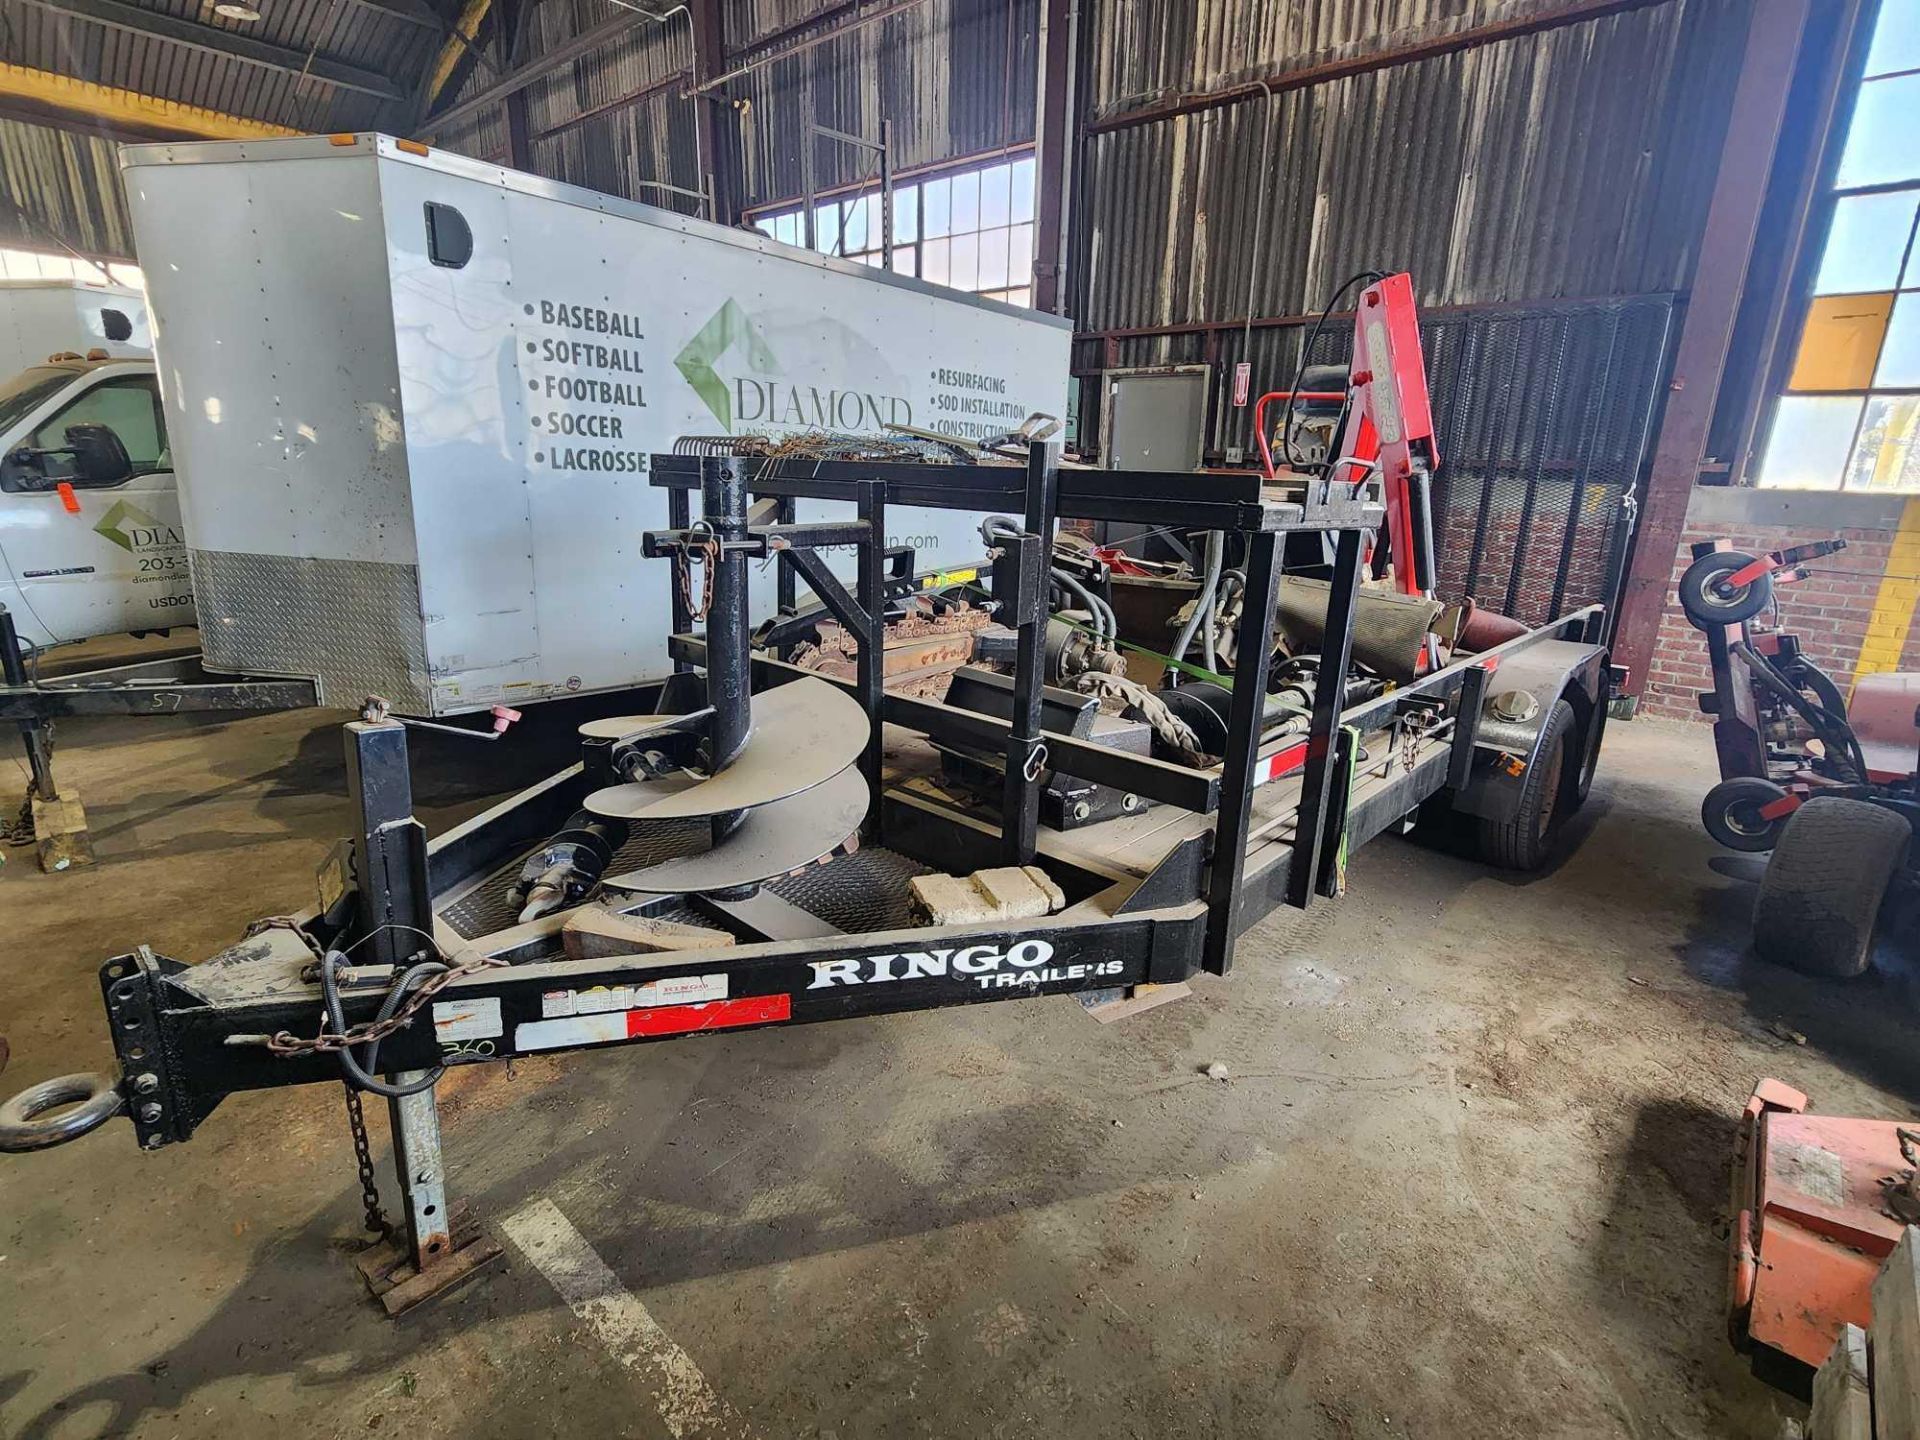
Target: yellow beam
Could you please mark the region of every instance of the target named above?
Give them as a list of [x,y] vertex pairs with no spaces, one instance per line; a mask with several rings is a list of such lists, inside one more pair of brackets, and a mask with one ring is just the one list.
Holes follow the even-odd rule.
[[256,139],[296,135],[301,131],[11,64],[0,63],[0,97],[14,97],[64,112],[84,121],[94,121],[110,128],[117,124],[168,130],[192,138],[230,140]]
[[1905,502],[1859,652],[1853,678],[1855,684],[1865,675],[1900,669],[1906,642],[1920,604],[1920,496]]
[[445,41],[431,73],[426,100],[428,108],[437,100],[451,77],[462,55],[475,41],[479,30],[490,8],[491,0],[466,0],[455,26],[455,34]]

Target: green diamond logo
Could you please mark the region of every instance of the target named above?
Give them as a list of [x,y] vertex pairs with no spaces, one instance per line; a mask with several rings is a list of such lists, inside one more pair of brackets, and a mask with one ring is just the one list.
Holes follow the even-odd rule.
[[160,527],[161,523],[157,517],[124,499],[113,504],[93,529],[111,542],[130,552],[136,548],[130,531],[131,526]]
[[733,410],[728,386],[715,369],[716,363],[737,345],[744,345],[748,366],[762,374],[775,370],[776,360],[745,312],[735,300],[728,299],[675,358],[675,366],[729,434],[733,427]]

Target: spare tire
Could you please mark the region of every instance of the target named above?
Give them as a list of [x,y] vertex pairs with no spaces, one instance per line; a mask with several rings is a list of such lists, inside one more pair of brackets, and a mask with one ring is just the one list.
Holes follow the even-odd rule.
[[1860,975],[1870,962],[1882,905],[1894,877],[1903,865],[1912,839],[1912,827],[1897,813],[1865,801],[1816,796],[1794,812],[1781,831],[1761,884],[1754,914],[1754,950],[1761,958],[1817,975],[1845,978]]

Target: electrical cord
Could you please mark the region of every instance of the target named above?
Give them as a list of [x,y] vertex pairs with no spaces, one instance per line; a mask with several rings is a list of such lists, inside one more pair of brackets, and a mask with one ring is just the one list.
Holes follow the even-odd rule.
[[[405,1098],[431,1089],[445,1073],[445,1066],[437,1066],[418,1080],[404,1085],[392,1085],[376,1077],[380,1038],[377,1034],[362,1047],[363,1055],[357,1057],[351,1044],[337,1050],[343,1072],[350,1085],[389,1098]],[[375,1025],[393,1018],[407,994],[434,975],[448,972],[451,967],[439,961],[422,961],[408,968],[389,990],[376,1016]],[[320,974],[323,1000],[330,1023],[337,1034],[347,1034],[348,1028],[335,973],[346,957],[341,951],[329,950],[321,957]]]
[[[1374,284],[1388,277],[1382,272],[1367,270],[1352,275],[1332,293],[1301,348],[1300,358],[1290,390],[1295,396],[1301,391],[1305,372],[1315,343],[1342,297],[1356,284]],[[1297,469],[1302,467],[1293,449],[1293,441],[1298,419],[1297,405],[1289,401],[1287,424],[1282,434],[1282,455],[1290,467]]]

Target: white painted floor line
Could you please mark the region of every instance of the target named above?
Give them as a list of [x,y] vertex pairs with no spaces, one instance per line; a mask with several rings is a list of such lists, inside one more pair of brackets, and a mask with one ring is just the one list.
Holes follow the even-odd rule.
[[620,1364],[645,1376],[655,1386],[657,1407],[667,1429],[673,1437],[746,1437],[751,1433],[743,1421],[714,1390],[694,1362],[670,1337],[640,1301],[629,1292],[553,1202],[541,1198],[508,1217],[500,1227],[553,1286],[575,1315],[587,1324]]

